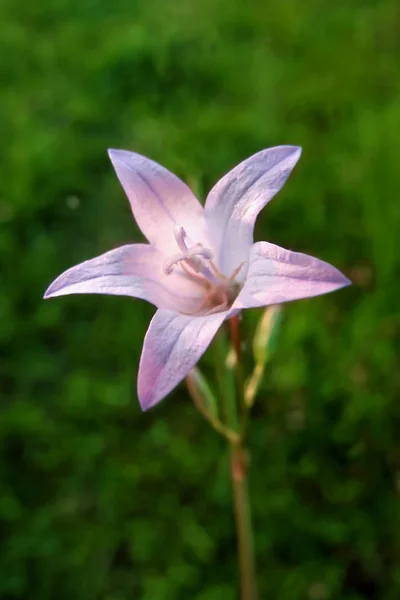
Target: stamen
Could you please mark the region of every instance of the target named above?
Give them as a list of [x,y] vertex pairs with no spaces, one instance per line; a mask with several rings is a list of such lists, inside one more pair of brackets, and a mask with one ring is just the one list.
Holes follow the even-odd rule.
[[233,272],[229,278],[229,280],[233,280],[240,271],[244,265],[247,261],[242,261],[236,268]]
[[190,248],[186,253],[189,260],[190,264],[196,272],[200,271],[203,265],[202,261],[197,257],[200,257],[208,261],[215,257],[212,251],[204,247],[200,244],[196,244],[196,245]]
[[199,303],[194,309],[193,311],[187,312],[182,313],[189,316],[200,313],[199,312],[207,308],[209,309],[201,314],[208,315],[214,314],[226,310],[229,306],[229,301],[227,295],[225,294],[222,301],[214,306],[211,303],[213,294],[216,290],[210,289]]
[[208,299],[207,294],[199,303],[194,309],[193,311],[185,312],[182,314],[189,316],[195,315],[197,313],[207,305]]
[[226,298],[223,303],[220,304],[215,306],[209,310],[206,314],[209,315],[224,311],[228,309],[229,308],[229,304]]
[[216,277],[220,279],[225,279],[225,277],[219,270],[213,261],[210,261],[210,265],[211,269]]
[[194,280],[199,282],[199,283],[208,287],[210,286],[210,283],[206,276],[202,274],[195,270],[191,264],[187,261],[184,260],[180,262],[180,265],[183,270],[188,276]]

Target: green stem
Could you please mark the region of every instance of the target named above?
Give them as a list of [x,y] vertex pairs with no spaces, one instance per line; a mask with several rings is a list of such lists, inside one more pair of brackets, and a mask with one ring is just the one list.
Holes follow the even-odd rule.
[[248,455],[244,446],[248,420],[249,408],[245,399],[245,383],[239,319],[237,315],[229,320],[231,338],[236,356],[236,390],[237,404],[240,415],[240,434],[239,443],[230,445],[231,473],[234,501],[234,508],[240,569],[241,595],[241,600],[257,600],[258,596],[254,552],[249,492],[248,491]]
[[248,465],[247,452],[244,447],[244,441],[249,407],[245,403],[245,385],[241,347],[239,320],[236,316],[229,320],[231,337],[236,356],[235,372],[236,378],[236,390],[232,377],[232,370],[227,368],[226,360],[228,353],[228,343],[223,328],[216,337],[215,347],[216,353],[216,371],[219,387],[224,424],[230,431],[238,432],[239,423],[238,412],[240,412],[240,431],[236,439],[232,438],[229,441],[230,459],[230,470],[232,481],[235,519],[240,570],[241,594],[241,600],[257,600],[258,596],[255,567],[250,505],[248,490]]
[[241,600],[257,600],[258,596],[255,566],[250,504],[248,489],[248,459],[244,450],[241,446],[231,444],[231,472],[233,488],[235,517],[237,534],[238,553],[239,557],[241,581]]
[[225,332],[223,328],[217,334],[215,341],[216,357],[216,372],[221,400],[221,407],[224,421],[228,428],[236,432],[238,429],[238,421],[235,397],[235,387],[231,372],[228,369],[226,365],[226,359],[228,352],[228,345]]
[[242,351],[241,343],[240,322],[239,317],[236,316],[229,319],[230,333],[233,347],[235,352],[236,360],[236,390],[237,404],[239,409],[240,421],[240,433],[243,440],[245,439],[249,414],[249,408],[245,398],[245,382]]

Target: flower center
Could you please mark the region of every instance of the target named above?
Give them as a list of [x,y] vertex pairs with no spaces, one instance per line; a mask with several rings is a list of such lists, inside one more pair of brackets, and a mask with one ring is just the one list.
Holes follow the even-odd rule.
[[219,270],[214,261],[214,252],[200,244],[196,244],[189,247],[186,242],[187,234],[182,226],[176,225],[174,229],[174,233],[180,252],[165,261],[163,268],[167,275],[171,274],[175,269],[201,287],[203,291],[202,299],[192,312],[184,314],[197,315],[206,315],[224,311],[230,308],[241,290],[242,284],[234,280],[244,265],[244,260],[228,278]]

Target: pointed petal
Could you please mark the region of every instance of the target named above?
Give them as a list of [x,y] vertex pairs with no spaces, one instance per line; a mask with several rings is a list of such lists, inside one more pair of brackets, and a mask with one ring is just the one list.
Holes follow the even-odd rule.
[[160,310],[153,317],[146,335],[140,363],[138,381],[138,397],[143,410],[147,410],[165,397],[172,389],[176,387],[196,364],[207,348],[226,316],[226,312],[200,317],[192,317],[179,315],[170,311]]
[[71,294],[92,293],[130,296],[143,299],[154,304],[158,307],[180,310],[187,312],[197,306],[202,296],[202,290],[194,283],[175,273],[169,275],[165,274],[162,267],[165,259],[157,249],[145,244],[136,244],[121,247],[110,251],[75,266],[62,273],[50,286],[45,293],[45,298]]
[[301,253],[293,252],[267,242],[259,242],[252,247],[248,272],[244,286],[234,304],[232,308],[247,308],[281,303],[303,298],[311,297],[327,293],[348,285],[351,283],[341,272],[331,265],[318,259]]
[[108,153],[120,182],[130,202],[133,214],[138,225],[150,243],[156,246],[166,254],[177,251],[177,245],[174,233],[174,224],[182,225],[189,237],[194,239],[196,243],[203,243],[207,241],[205,230],[206,226],[203,208],[189,188],[176,176],[165,168],[150,159],[132,152],[110,149]]
[[217,252],[219,267],[227,276],[243,261],[248,259],[248,254],[253,243],[253,230],[256,219],[260,211],[282,187],[299,159],[301,152],[301,148],[294,146],[279,146],[261,151],[242,162],[224,176],[214,187],[210,192],[206,200],[205,209],[206,218],[211,230],[214,247]]

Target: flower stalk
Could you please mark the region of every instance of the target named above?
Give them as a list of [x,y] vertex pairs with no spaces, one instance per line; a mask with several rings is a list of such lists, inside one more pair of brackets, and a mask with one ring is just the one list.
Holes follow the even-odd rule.
[[[220,410],[215,410],[216,400],[205,380],[197,368],[193,369],[186,378],[186,382],[189,393],[197,410],[208,420],[211,425],[228,443],[233,496],[233,504],[236,528],[240,576],[241,600],[257,600],[258,596],[255,565],[253,538],[248,481],[249,454],[245,444],[246,425],[250,408],[245,402],[245,382],[243,370],[242,347],[240,332],[240,322],[238,317],[234,317],[229,320],[229,328],[234,355],[233,360],[227,361],[229,347],[224,328],[216,337],[214,348],[215,352],[216,380],[219,388]],[[217,415],[220,411],[222,421]]]
[[235,354],[236,394],[238,408],[240,416],[240,432],[238,442],[230,445],[230,461],[237,539],[241,586],[241,600],[257,600],[258,596],[256,574],[253,535],[251,516],[250,500],[248,488],[248,478],[249,454],[246,448],[246,437],[248,418],[250,408],[245,399],[245,384],[240,321],[238,316],[234,316],[229,321],[231,339]]
[[241,600],[257,600],[258,596],[255,563],[254,548],[251,517],[250,501],[248,487],[248,466],[249,462],[248,455],[241,444],[231,444],[231,474],[233,490],[234,504],[234,508],[237,536],[238,554],[240,567],[241,589]]

